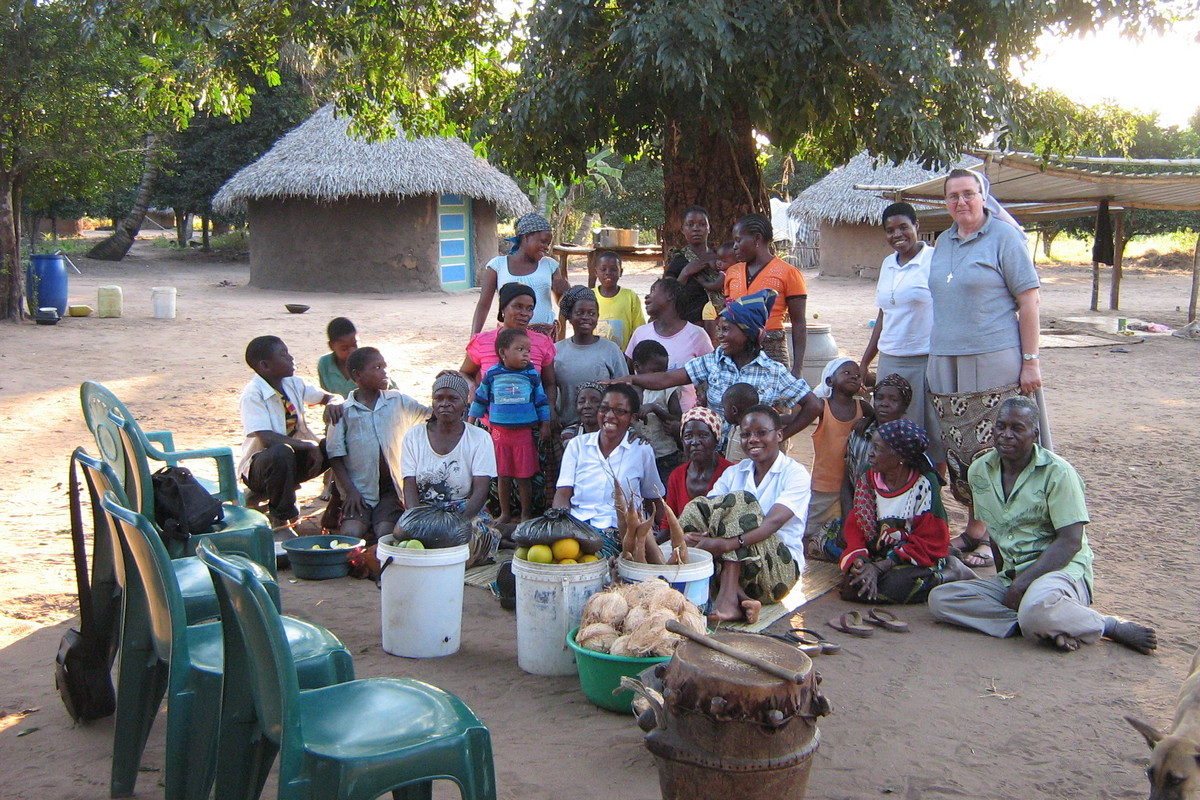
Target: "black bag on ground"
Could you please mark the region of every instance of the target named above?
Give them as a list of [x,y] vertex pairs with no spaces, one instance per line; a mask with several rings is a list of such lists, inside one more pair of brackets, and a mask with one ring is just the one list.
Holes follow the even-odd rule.
[[549,545],[560,539],[573,538],[578,541],[584,553],[593,554],[599,553],[605,543],[601,534],[590,525],[577,519],[570,514],[569,509],[561,508],[551,508],[546,510],[542,516],[533,518],[517,525],[512,535],[512,539],[518,546],[525,547],[542,544]]
[[401,532],[396,535],[397,541],[412,539],[419,540],[426,549],[433,549],[459,546],[470,543],[472,532],[471,520],[464,515],[435,505],[418,506],[408,510],[398,519],[397,526]]
[[111,659],[109,643],[99,640],[94,617],[92,591],[88,575],[86,548],[82,529],[77,468],[73,453],[70,468],[70,495],[71,529],[80,611],[80,628],[70,630],[63,636],[56,656],[55,685],[70,716],[77,722],[85,722],[111,715],[115,710],[115,693],[111,677]]
[[187,468],[168,465],[153,474],[154,508],[156,521],[164,539],[175,539],[186,541],[194,534],[204,533],[223,518],[222,502],[213,496],[201,485]]

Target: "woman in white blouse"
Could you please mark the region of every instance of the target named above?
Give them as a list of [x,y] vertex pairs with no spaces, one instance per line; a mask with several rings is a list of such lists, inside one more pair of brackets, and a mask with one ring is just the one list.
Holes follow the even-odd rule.
[[[879,308],[877,319],[860,365],[866,384],[873,385],[874,377],[870,372],[870,363],[878,356],[877,375],[900,374],[912,387],[912,399],[905,417],[928,430],[926,408],[926,372],[932,323],[932,301],[928,278],[934,247],[921,241],[915,209],[909,203],[894,203],[884,210],[882,220],[886,239],[895,252],[884,259],[877,284],[876,301]],[[941,448],[936,440],[936,431],[931,431],[930,455],[935,462],[940,460]]]
[[631,386],[613,383],[605,388],[598,414],[600,431],[575,436],[567,444],[562,459],[553,506],[560,508],[569,508],[572,516],[603,532],[606,542],[603,555],[614,555],[620,552],[620,540],[614,496],[614,482],[619,480],[626,498],[638,497],[644,501],[646,512],[661,520],[665,507],[662,499],[665,493],[656,466],[653,448],[644,442],[630,440],[628,434],[633,415],[640,410],[640,398]]

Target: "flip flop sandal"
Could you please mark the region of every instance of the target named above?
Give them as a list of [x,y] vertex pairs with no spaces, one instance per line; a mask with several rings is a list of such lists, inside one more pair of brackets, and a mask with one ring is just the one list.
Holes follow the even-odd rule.
[[804,641],[800,638],[789,633],[781,634],[776,634],[763,632],[759,632],[758,635],[765,636],[783,642],[794,647],[812,659],[822,654],[822,650],[820,645]]
[[868,638],[874,635],[874,628],[865,624],[861,613],[857,611],[845,612],[837,619],[830,620],[826,623],[834,629],[844,633],[862,638]]
[[804,628],[794,628],[784,635],[801,645],[819,649],[819,654],[826,655],[838,654],[841,650],[841,645],[827,640],[823,635],[816,631]]
[[910,627],[908,623],[899,619],[893,612],[883,608],[874,608],[869,612],[866,622],[883,628],[890,631],[901,633],[906,633],[910,631]]

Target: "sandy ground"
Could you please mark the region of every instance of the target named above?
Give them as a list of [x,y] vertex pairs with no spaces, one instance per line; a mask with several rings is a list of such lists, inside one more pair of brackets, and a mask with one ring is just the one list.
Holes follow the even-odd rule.
[[[923,607],[903,610],[914,632],[843,640],[844,652],[815,662],[836,712],[824,721],[808,795],[814,798],[1126,798],[1146,796],[1145,744],[1120,718],[1127,713],[1166,723],[1191,653],[1197,644],[1198,507],[1195,462],[1200,454],[1198,344],[1167,336],[1139,344],[1044,351],[1043,362],[1057,445],[1087,480],[1093,523],[1088,531],[1097,554],[1097,607],[1155,624],[1163,646],[1149,659],[1106,642],[1066,656],[1029,640],[1001,641],[932,623]],[[436,370],[460,363],[475,293],[394,296],[297,294],[248,288],[246,264],[182,260],[142,242],[120,266],[77,259],[85,275],[71,277],[71,299],[95,304],[96,286],[119,283],[125,291],[125,317],[70,319],[56,327],[5,326],[0,345],[0,427],[6,462],[0,495],[9,517],[0,544],[0,796],[17,800],[106,798],[111,721],[73,726],[53,690],[53,653],[75,613],[65,490],[67,457],[74,446],[95,447],[81,421],[77,390],[82,379],[100,380],[121,396],[147,429],[170,428],[183,448],[238,444],[237,397],[249,374],[240,353],[251,336],[273,332],[287,340],[302,373],[312,374],[325,345],[324,324],[337,314],[358,322],[361,342],[382,346],[400,385],[423,397]],[[596,709],[585,701],[574,678],[539,678],[521,673],[515,662],[515,620],[481,590],[467,588],[462,652],[450,658],[424,662],[391,657],[380,650],[378,591],[368,582],[293,583],[283,574],[284,609],[328,626],[348,643],[361,676],[410,676],[427,679],[462,696],[491,728],[502,798],[657,798],[657,771],[630,719]],[[872,309],[872,287],[862,280],[811,278],[809,309],[831,324],[844,353],[861,354]],[[1188,287],[1186,274],[1133,271],[1126,277],[1123,315],[1180,325]],[[1087,271],[1057,266],[1044,274],[1043,319],[1116,315],[1087,313]],[[138,796],[160,797],[164,726],[159,720],[148,747]],[[179,318],[170,322],[151,319],[150,286],[178,286]],[[846,605],[830,594],[805,608],[797,620],[820,629]],[[635,267],[625,283],[644,292],[653,275]],[[289,316],[282,305],[293,300],[314,306],[307,315]],[[443,786],[438,797],[458,796]]]

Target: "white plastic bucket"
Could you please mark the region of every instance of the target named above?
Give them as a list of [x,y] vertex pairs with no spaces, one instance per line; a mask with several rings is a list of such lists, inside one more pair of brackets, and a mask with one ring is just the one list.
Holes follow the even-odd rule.
[[98,286],[98,316],[102,318],[121,318],[123,307],[123,296],[121,287],[116,285]]
[[[683,565],[657,564],[648,564],[631,561],[623,557],[619,558],[617,564],[618,574],[625,582],[634,583],[661,577],[674,589],[682,593],[703,612],[707,612],[710,596],[710,581],[715,569],[712,554],[698,547],[688,547],[688,563]],[[670,548],[669,543],[662,546],[665,554],[669,554]]]
[[152,287],[153,317],[157,319],[174,319],[176,315],[176,287]]
[[570,675],[578,673],[574,657],[566,642],[566,636],[570,629],[579,625],[584,605],[589,597],[603,589],[609,567],[607,560],[571,565],[542,564],[515,558],[512,563],[516,586],[517,645],[518,667],[534,675]]
[[398,546],[391,534],[378,541],[377,555],[384,568],[380,578],[382,643],[383,650],[393,655],[412,658],[432,658],[450,655],[458,651],[460,645],[465,567],[470,551],[469,545],[436,549],[410,549]]

